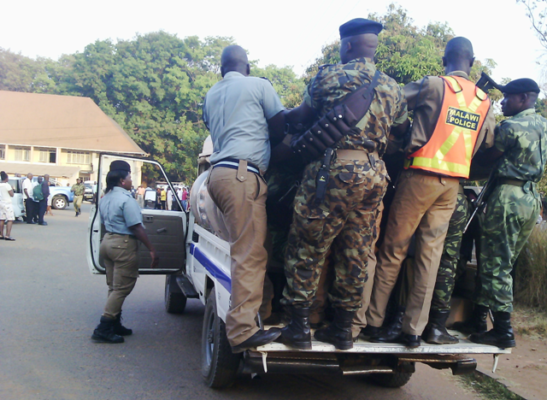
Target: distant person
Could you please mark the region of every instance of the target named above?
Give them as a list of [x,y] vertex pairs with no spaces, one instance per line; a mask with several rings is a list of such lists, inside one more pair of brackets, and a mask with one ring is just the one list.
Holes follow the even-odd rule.
[[44,220],[44,216],[47,210],[48,204],[48,199],[50,194],[49,185],[49,174],[44,175],[44,176],[40,186],[43,198],[39,201],[38,222],[39,225],[45,226],[48,224]]
[[136,191],[133,185],[131,188],[131,189],[130,193],[132,198],[136,199]]
[[141,209],[144,208],[145,202],[144,204],[145,188],[141,186],[138,186],[137,191],[137,199],[136,197],[137,202],[141,208]]
[[173,195],[172,191],[170,187],[168,187],[166,195],[167,201],[167,210],[171,210],[172,208]]
[[167,197],[166,192],[162,187],[160,197],[161,205],[161,209],[164,210],[166,209],[166,205]]
[[188,191],[186,187],[185,187],[182,192],[181,197],[183,208],[184,211],[187,211],[188,207]]
[[35,185],[33,181],[32,182],[33,177],[33,173],[28,173],[26,178],[23,182],[23,196],[25,204],[26,212],[26,220],[27,224],[35,224],[34,217],[35,213],[34,210],[33,189]]
[[[15,241],[11,236],[11,230],[13,222],[15,218],[14,212],[11,199],[14,195],[13,189],[8,182],[8,176],[3,170],[0,174],[0,240]],[[6,226],[5,235],[4,232],[4,226]]]
[[122,307],[125,299],[132,291],[139,276],[138,265],[138,241],[142,242],[148,249],[152,260],[151,267],[156,268],[159,262],[158,256],[143,227],[141,209],[135,200],[131,198],[129,190],[132,184],[130,166],[126,161],[117,160],[111,163],[109,172],[106,178],[107,187],[99,205],[100,217],[106,231],[100,245],[100,257],[104,263],[108,288],[108,294],[104,312],[100,319],[100,323],[95,329],[91,338],[95,341],[106,343],[124,343],[123,336],[132,335],[132,330],[123,326],[121,322]]
[[43,201],[43,194],[42,190],[43,176],[38,176],[37,181],[34,185],[32,190],[33,206],[33,215],[32,217],[33,221],[37,222],[38,224],[39,220],[40,202],[42,199]]
[[71,191],[72,192],[74,192],[74,204],[75,216],[78,217],[81,213],[81,204],[82,204],[85,191],[85,186],[82,179],[81,178],[77,178],[76,184],[72,186]]
[[156,194],[155,199],[155,205],[154,209],[161,209],[161,189],[159,188],[157,188],[155,194]]

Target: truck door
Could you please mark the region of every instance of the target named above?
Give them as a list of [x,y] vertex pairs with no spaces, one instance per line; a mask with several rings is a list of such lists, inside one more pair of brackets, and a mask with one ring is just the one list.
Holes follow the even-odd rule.
[[[139,241],[139,273],[144,274],[171,274],[180,271],[185,265],[185,239],[187,215],[183,210],[180,199],[175,195],[163,203],[158,195],[159,203],[144,202],[144,196],[136,196],[143,216],[143,225],[148,236],[159,256],[159,267],[152,270],[149,250]],[[101,240],[105,233],[105,228],[101,223],[99,209],[106,185],[106,178],[111,162],[115,160],[124,160],[130,164],[133,184],[135,189],[148,186],[147,182],[155,188],[160,188],[169,193],[176,193],[175,188],[168,179],[162,166],[157,162],[145,159],[109,154],[101,154],[99,162],[97,185],[97,200],[91,211],[88,232],[88,246],[87,257],[90,271],[95,274],[105,274],[105,269],[100,259],[99,250]]]

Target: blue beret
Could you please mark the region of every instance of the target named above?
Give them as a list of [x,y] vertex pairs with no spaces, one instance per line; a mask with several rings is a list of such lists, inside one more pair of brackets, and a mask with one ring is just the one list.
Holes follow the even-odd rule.
[[349,21],[340,26],[339,30],[340,34],[340,39],[363,34],[370,33],[378,35],[383,29],[383,25],[375,21],[370,20],[362,18],[357,18]]
[[521,79],[517,79],[510,82],[504,86],[500,85],[499,89],[502,93],[511,94],[516,94],[532,92],[539,93],[540,89],[538,85],[534,80],[527,78],[523,78]]
[[110,165],[110,171],[119,170],[130,172],[131,171],[130,166],[127,162],[120,160],[114,160]]

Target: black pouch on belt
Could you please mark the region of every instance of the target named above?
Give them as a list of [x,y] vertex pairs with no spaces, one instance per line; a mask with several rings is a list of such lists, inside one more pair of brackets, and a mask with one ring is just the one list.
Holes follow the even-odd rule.
[[329,176],[330,166],[333,154],[333,148],[327,148],[324,155],[321,166],[316,177],[316,188],[315,205],[320,205],[324,201],[329,180]]

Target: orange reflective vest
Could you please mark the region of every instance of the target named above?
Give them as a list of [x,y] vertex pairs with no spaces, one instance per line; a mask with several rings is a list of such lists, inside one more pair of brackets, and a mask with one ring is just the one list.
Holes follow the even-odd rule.
[[491,105],[490,100],[484,91],[479,88],[473,83],[464,78],[455,76],[440,77],[444,80],[444,94],[441,112],[434,131],[429,141],[421,148],[410,155],[406,163],[405,168],[421,169],[452,177],[469,178],[471,160],[477,139]]

